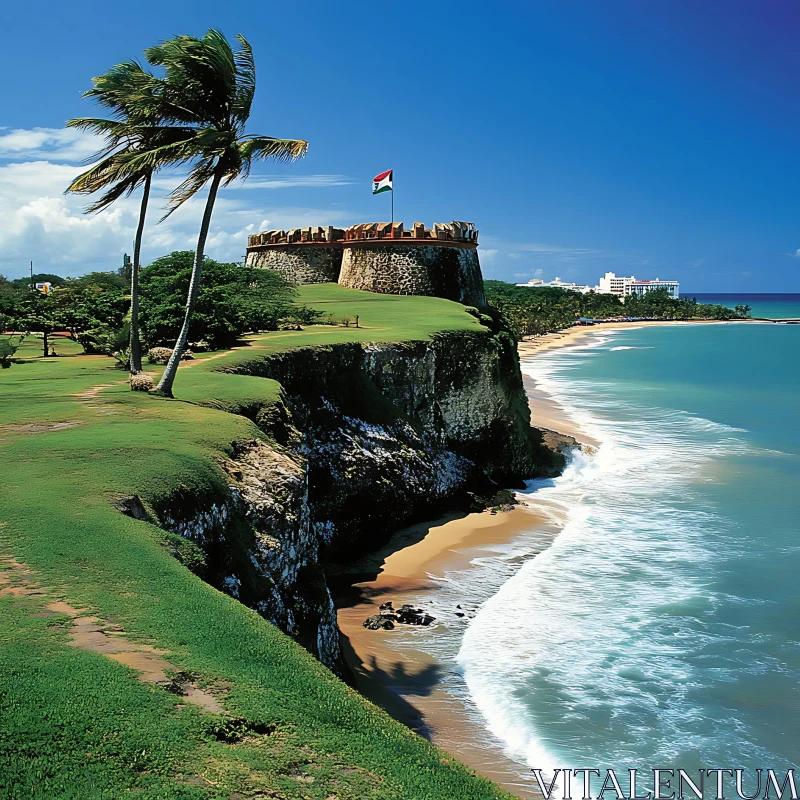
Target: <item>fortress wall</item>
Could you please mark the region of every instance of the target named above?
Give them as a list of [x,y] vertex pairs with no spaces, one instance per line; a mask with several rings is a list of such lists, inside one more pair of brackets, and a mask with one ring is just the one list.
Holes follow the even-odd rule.
[[369,240],[345,241],[339,284],[346,287],[386,294],[438,296],[468,305],[482,306],[486,304],[477,250],[474,246],[465,245],[373,243]]
[[330,245],[320,244],[288,244],[284,246],[272,246],[261,249],[248,249],[246,261],[247,266],[274,270],[296,285],[332,282],[336,282],[339,278],[342,259],[342,248],[337,244]]

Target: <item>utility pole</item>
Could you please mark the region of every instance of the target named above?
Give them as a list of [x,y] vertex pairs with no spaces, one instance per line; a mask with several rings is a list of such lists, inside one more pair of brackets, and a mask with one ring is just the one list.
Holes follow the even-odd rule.
[[33,281],[33,262],[31,259],[30,266],[30,277],[31,283],[30,287],[33,292],[35,288]]

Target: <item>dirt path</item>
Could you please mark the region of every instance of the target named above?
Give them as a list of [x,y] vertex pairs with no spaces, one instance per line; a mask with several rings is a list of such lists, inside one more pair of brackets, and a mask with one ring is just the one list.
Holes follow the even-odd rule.
[[226,713],[219,699],[207,689],[197,686],[197,676],[189,675],[165,658],[166,651],[128,639],[120,626],[87,613],[85,609],[76,609],[63,600],[57,599],[36,580],[34,571],[11,557],[0,557],[0,596],[10,596],[18,600],[37,599],[44,604],[41,610],[31,616],[44,617],[63,614],[71,619],[70,645],[101,654],[129,667],[138,673],[139,680],[158,686],[209,712],[216,713]]

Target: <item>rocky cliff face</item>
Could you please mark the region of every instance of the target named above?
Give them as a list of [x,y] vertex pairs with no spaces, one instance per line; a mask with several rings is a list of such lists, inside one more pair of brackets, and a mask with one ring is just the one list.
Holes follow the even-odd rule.
[[322,566],[326,561],[350,559],[382,544],[398,529],[411,521],[434,516],[448,508],[467,507],[470,493],[485,494],[503,486],[519,486],[525,478],[557,472],[564,459],[544,445],[540,433],[532,428],[513,341],[504,333],[492,335],[488,332],[443,334],[431,341],[402,344],[350,344],[299,349],[247,362],[235,371],[279,380],[285,393],[282,406],[256,415],[257,422],[272,441],[239,441],[223,466],[230,486],[223,496],[200,503],[177,497],[157,512],[164,528],[195,542],[206,555],[206,579],[260,611],[335,669],[339,662],[335,617]]

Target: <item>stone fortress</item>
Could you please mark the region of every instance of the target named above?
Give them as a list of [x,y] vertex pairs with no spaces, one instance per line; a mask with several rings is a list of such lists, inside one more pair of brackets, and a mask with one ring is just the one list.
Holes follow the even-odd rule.
[[253,267],[273,269],[295,284],[336,282],[345,287],[387,294],[435,296],[482,308],[486,304],[478,255],[478,231],[473,223],[454,221],[450,223],[435,223],[431,229],[416,221],[410,229],[405,229],[402,222],[362,223],[345,229],[314,226],[289,230],[265,231],[248,237],[246,264]]

